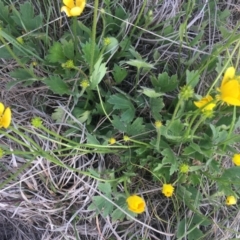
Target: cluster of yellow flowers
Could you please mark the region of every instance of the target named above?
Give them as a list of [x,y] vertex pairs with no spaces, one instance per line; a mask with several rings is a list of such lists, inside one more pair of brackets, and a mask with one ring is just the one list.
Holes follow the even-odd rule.
[[212,96],[208,95],[204,97],[200,100],[199,101],[195,101],[194,104],[204,112],[208,111],[212,111],[216,104],[217,101],[220,101],[229,105],[236,106],[240,106],[240,76],[235,75],[236,71],[234,67],[229,67],[225,72],[220,88],[216,89],[220,92],[219,93],[216,97],[216,101],[214,100]]

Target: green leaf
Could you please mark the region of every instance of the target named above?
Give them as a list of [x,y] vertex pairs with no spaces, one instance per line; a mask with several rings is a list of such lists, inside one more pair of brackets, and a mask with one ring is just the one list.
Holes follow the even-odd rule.
[[171,149],[165,149],[161,152],[164,157],[162,161],[163,164],[169,164],[171,166],[170,169],[170,175],[172,175],[178,168],[177,159],[175,155]]
[[126,132],[129,136],[139,135],[137,134],[144,132],[145,128],[145,125],[143,123],[143,118],[136,118],[136,119],[133,123],[129,125],[128,123],[127,127]]
[[31,79],[33,78],[31,74],[30,73],[31,70],[29,68],[29,71],[26,70],[21,68],[19,68],[15,70],[10,73],[10,76],[13,78],[21,80],[27,80],[31,78]]
[[124,213],[119,209],[118,208],[114,210],[111,215],[113,223],[114,222],[115,222],[119,220],[119,221],[123,221],[123,220],[125,217],[125,213]]
[[[174,136],[177,137],[182,137],[184,132],[183,129],[184,131],[184,126],[182,122],[178,119],[176,120],[174,120],[171,124],[169,128],[168,134],[170,135],[168,137]],[[166,125],[166,127],[169,123],[170,125],[170,121],[168,121]]]
[[186,229],[187,231],[186,226],[186,219],[182,219],[179,223],[177,227],[177,239],[179,239],[179,240],[183,238],[186,234]]
[[20,9],[19,13],[16,9],[14,9],[12,18],[18,26],[23,27],[23,28],[25,31],[29,31],[34,30],[42,26],[43,16],[42,14],[35,16],[34,15],[34,10],[33,5],[29,2],[25,2],[24,4],[20,4]]
[[126,124],[127,123],[125,123],[119,119],[121,118],[115,115],[113,115],[113,118],[112,123],[113,127],[120,131],[121,132],[126,132],[127,127]]
[[[90,66],[91,62],[92,46],[91,42],[86,42],[84,45],[83,43],[81,44],[84,60],[85,58],[86,63]],[[102,57],[100,57],[100,50],[97,44],[95,44],[94,55],[94,59],[93,63],[96,64],[98,63],[96,62],[100,60],[98,59],[102,59]]]
[[138,68],[138,69],[143,68],[147,69],[151,69],[155,68],[154,65],[146,62],[143,60],[133,59],[131,60],[130,60],[126,62],[127,64]]
[[193,88],[198,84],[200,76],[198,71],[194,71],[194,70],[191,71],[187,70],[186,73],[186,81],[187,85],[191,86]]
[[152,83],[154,87],[157,92],[161,92],[163,93],[172,91],[176,89],[178,85],[177,76],[178,75],[174,75],[170,77],[169,77],[167,72],[165,72],[160,74],[159,74],[157,78],[155,77],[150,77]]
[[188,240],[190,240],[203,239],[204,235],[202,231],[197,228],[193,229],[193,230],[189,232],[188,236]]
[[160,113],[164,106],[164,103],[162,98],[152,98],[150,99],[150,103],[151,113],[152,115],[155,120],[161,120],[162,118]]
[[0,54],[1,58],[8,60],[13,58],[11,54],[9,52],[7,48],[3,45],[1,45],[0,48]]
[[123,95],[118,93],[118,94],[111,95],[108,100],[108,102],[114,105],[113,108],[114,109],[124,110],[123,111],[121,116],[121,120],[127,123],[130,123],[133,119],[135,115],[135,109],[131,101],[128,99]]
[[158,91],[158,93],[153,89],[151,89],[146,87],[142,87],[141,86],[142,90],[138,90],[138,92],[140,92],[147,96],[151,98],[156,98],[164,95],[163,93],[159,93]]
[[83,31],[89,36],[87,37],[91,37],[91,29],[90,29],[85,25],[81,22],[83,21],[78,21],[78,23],[77,21],[78,25],[82,31]]
[[95,210],[97,213],[98,214],[102,212],[103,217],[105,217],[111,214],[113,210],[113,204],[106,200],[104,197],[100,196],[94,196],[92,199],[93,203],[88,207],[88,210]]
[[106,63],[102,63],[103,57],[101,56],[98,60],[94,66],[94,70],[90,78],[90,82],[91,84],[90,86],[92,90],[95,90],[97,86],[101,81],[105,75],[106,73],[107,68],[106,67]]
[[65,114],[65,112],[63,108],[59,107],[56,107],[58,108],[54,109],[54,111],[51,116],[51,118],[57,122],[58,123],[62,122],[63,118]]
[[103,183],[99,183],[98,185],[98,188],[102,193],[107,194],[105,195],[110,197],[112,192],[111,188],[111,184],[107,182]]
[[63,63],[67,61],[67,57],[66,59],[65,55],[63,51],[62,44],[58,42],[54,42],[52,46],[50,47],[49,52],[47,56],[47,60],[52,63]]
[[48,79],[44,80],[44,82],[50,89],[53,93],[61,95],[66,94],[70,94],[70,90],[68,86],[60,77],[56,76],[50,76]]
[[90,144],[97,145],[101,145],[99,141],[97,140],[96,136],[92,135],[88,133],[86,134],[87,136],[87,143]]
[[114,78],[115,82],[119,84],[120,83],[125,79],[128,74],[127,70],[125,69],[123,69],[116,64],[114,64],[113,71],[112,73]]
[[3,2],[1,0],[0,2],[0,20],[1,20],[6,24],[10,24],[11,26],[13,22],[12,21],[10,17],[9,19],[9,11],[10,9],[8,5],[5,6]]
[[225,170],[220,178],[223,180],[228,180],[226,181],[232,182],[239,181],[240,177],[240,166],[234,166],[236,167],[232,167]]
[[63,53],[65,56],[67,58],[71,60],[73,60],[75,56],[74,51],[74,44],[72,40],[68,41],[67,42],[64,38],[61,42],[62,43],[62,47]]

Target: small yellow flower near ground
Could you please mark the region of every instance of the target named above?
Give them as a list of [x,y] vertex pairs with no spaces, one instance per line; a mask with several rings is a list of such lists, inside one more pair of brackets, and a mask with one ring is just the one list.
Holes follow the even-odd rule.
[[63,0],[63,2],[65,6],[62,6],[61,11],[61,12],[65,12],[68,18],[69,17],[80,16],[84,9],[86,4],[86,0]]
[[180,172],[183,173],[188,173],[189,171],[189,165],[186,164],[182,164],[180,167]]
[[217,90],[221,93],[216,97],[223,102],[227,103],[228,105],[239,106],[240,106],[240,84],[238,80],[239,76],[235,76],[235,71],[236,71],[234,67],[229,67],[226,71],[223,78],[220,88],[220,89]]
[[226,205],[235,205],[237,203],[237,199],[233,196],[228,196],[226,199],[226,203],[225,201]]
[[32,66],[34,66],[34,67],[38,65],[38,62],[37,61],[33,61],[32,63],[31,61]]
[[233,163],[237,166],[240,166],[240,154],[234,154],[233,158],[232,159]]
[[32,126],[37,127],[35,128],[40,128],[42,125],[42,119],[39,117],[34,117],[31,121]]
[[110,145],[111,143],[111,145],[116,143],[116,139],[112,137],[112,139],[111,137],[108,141]]
[[156,120],[154,124],[157,129],[161,128],[162,124],[162,122],[158,120],[157,121]]
[[125,142],[130,141],[130,136],[129,138],[126,134],[125,136],[124,134],[123,139]]
[[69,60],[66,62],[61,64],[62,68],[69,69],[71,69],[75,67],[73,60]]
[[81,80],[80,86],[85,89],[90,85],[88,80],[83,80],[82,82]]
[[206,96],[202,98],[202,99],[198,101],[194,101],[194,105],[195,103],[196,107],[201,108],[201,111],[212,111],[213,109],[216,105],[216,104],[212,102],[213,100],[213,98],[209,95]]
[[174,186],[173,188],[172,184],[163,184],[162,193],[167,197],[171,197],[172,196],[174,191]]
[[22,37],[18,37],[17,39],[16,37],[17,42],[21,44],[22,46],[24,43],[24,41]]
[[0,128],[8,128],[11,122],[11,109],[9,107],[5,108],[4,104],[0,102]]
[[104,46],[108,46],[111,42],[111,39],[107,37],[108,38],[104,38],[103,40]]
[[136,213],[141,213],[145,211],[145,207],[146,205],[144,199],[136,195],[131,195],[133,196],[129,196],[126,201],[128,205],[128,209],[133,212]]

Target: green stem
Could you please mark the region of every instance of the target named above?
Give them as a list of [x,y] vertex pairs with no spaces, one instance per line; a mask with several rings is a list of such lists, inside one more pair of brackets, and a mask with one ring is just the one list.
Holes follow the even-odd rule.
[[159,153],[160,147],[161,133],[161,129],[159,128],[155,129],[157,130],[157,137],[156,148]]
[[107,113],[103,104],[103,103],[99,89],[98,84],[97,86],[97,90],[100,101],[101,106],[104,113],[108,120],[112,123],[112,121]]
[[192,137],[195,133],[195,132],[201,123],[205,121],[206,117],[202,117],[202,119],[201,117],[195,125],[192,131],[192,135],[191,133]]
[[94,65],[94,56],[95,48],[96,34],[97,18],[97,14],[99,2],[99,0],[95,0],[94,3],[94,12],[93,21],[92,30],[91,47],[91,56],[90,71],[90,75],[92,74]]
[[74,45],[74,52],[75,50],[74,58],[74,62],[76,62],[77,50],[77,17],[73,17],[73,31]]
[[129,141],[130,141],[134,143],[135,143],[149,147],[152,147],[148,144],[140,141],[135,140],[130,138]]
[[139,82],[140,73],[140,69],[138,67],[137,70],[136,79],[134,89],[135,95],[136,93],[137,86]]
[[185,134],[184,135],[184,140],[185,138],[185,137],[189,135],[190,130],[195,120],[199,115],[199,111],[197,111],[193,116],[189,124]]
[[[235,124],[236,120],[236,106],[234,106],[233,111],[233,116],[230,128],[229,130],[227,139],[229,139],[232,134]],[[225,150],[227,143],[227,141],[224,145],[223,149]]]
[[124,180],[124,190],[127,197],[131,195],[130,194],[127,187],[127,177],[125,177]]
[[180,98],[178,101],[177,105],[176,106],[173,114],[170,122],[168,126],[166,127],[169,128],[170,128],[171,125],[175,119],[179,109],[183,100]]

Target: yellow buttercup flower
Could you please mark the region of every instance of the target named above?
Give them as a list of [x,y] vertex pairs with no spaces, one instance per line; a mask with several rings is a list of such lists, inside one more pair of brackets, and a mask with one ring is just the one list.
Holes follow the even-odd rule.
[[162,125],[163,125],[161,121],[157,120],[157,122],[156,120],[154,124],[157,129],[160,129]]
[[125,142],[130,141],[130,136],[129,138],[126,134],[125,136],[124,134],[123,139]]
[[196,106],[197,107],[201,109],[201,111],[212,111],[213,109],[216,105],[216,104],[212,102],[213,100],[213,98],[209,95],[206,96],[202,98],[202,99],[198,101],[194,101],[194,103]]
[[228,196],[226,199],[226,205],[235,205],[237,203],[237,199],[233,196]]
[[136,195],[131,195],[133,196],[129,196],[126,201],[128,205],[128,209],[133,212],[136,213],[141,213],[145,211],[145,207],[146,205],[144,199]]
[[188,173],[190,168],[189,165],[185,164],[182,164],[180,167],[180,172],[183,173]]
[[217,98],[229,105],[238,106],[240,106],[240,84],[238,80],[240,78],[237,76],[235,76],[235,68],[233,67],[229,67],[226,71],[223,78],[219,91],[220,91],[220,93]]
[[111,144],[112,145],[116,143],[116,139],[112,137],[112,139],[111,137],[108,141],[110,145]]
[[234,154],[233,159],[232,158],[233,163],[237,166],[240,166],[240,154]]
[[86,4],[86,0],[63,0],[63,2],[65,6],[64,5],[61,9],[61,12],[65,12],[67,16],[68,17],[72,17],[81,15],[81,13],[82,13],[84,9]]
[[0,128],[5,127],[3,128],[8,128],[11,122],[11,109],[9,107],[5,108],[4,104],[0,102]]
[[31,121],[32,126],[33,126],[37,128],[43,127],[42,126],[42,119],[39,117],[34,117]]
[[85,79],[81,81],[80,86],[85,89],[90,85],[88,80]]
[[162,193],[167,197],[171,197],[172,196],[174,191],[174,186],[173,188],[172,184],[163,184]]

